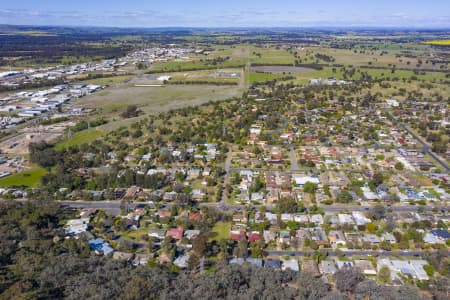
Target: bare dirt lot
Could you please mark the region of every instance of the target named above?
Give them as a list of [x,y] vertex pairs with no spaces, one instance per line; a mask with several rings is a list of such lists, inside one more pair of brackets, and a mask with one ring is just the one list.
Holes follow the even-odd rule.
[[1,153],[13,154],[18,155],[25,155],[29,153],[28,148],[29,144],[38,142],[43,141],[50,142],[60,137],[64,134],[64,130],[69,126],[73,126],[75,124],[72,122],[65,122],[63,123],[45,126],[29,127],[23,129],[19,135],[10,138],[4,141],[0,142],[0,149]]

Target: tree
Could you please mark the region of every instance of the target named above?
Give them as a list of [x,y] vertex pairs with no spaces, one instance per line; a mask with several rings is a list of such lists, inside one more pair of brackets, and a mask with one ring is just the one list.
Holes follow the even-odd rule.
[[391,246],[390,242],[386,241],[382,241],[380,244],[380,249],[387,251],[391,251],[392,249],[392,244]]
[[138,116],[139,115],[139,111],[136,105],[129,105],[126,110],[126,111],[121,114],[122,117],[125,118],[133,118]]
[[375,233],[376,229],[376,225],[373,223],[368,223],[367,226],[367,230],[371,233]]
[[306,182],[303,186],[303,191],[306,193],[314,194],[317,188],[317,185],[313,183],[308,181],[309,182]]
[[339,291],[344,292],[353,292],[355,288],[358,284],[364,280],[364,275],[357,271],[356,269],[352,268],[348,268],[344,267],[337,271],[334,276],[335,278],[336,287]]
[[383,183],[384,179],[384,177],[382,173],[378,172],[374,174],[372,180],[373,184],[377,187]]
[[277,206],[278,209],[280,213],[293,213],[298,212],[298,203],[294,198],[290,197],[285,197],[287,198],[282,198],[278,201]]
[[237,251],[236,256],[239,257],[246,258],[248,254],[248,244],[247,240],[243,239],[244,240],[240,240],[237,245]]
[[57,154],[54,150],[51,145],[43,141],[42,142],[34,143],[30,143],[29,145],[30,161],[36,163],[41,166],[45,168],[53,166],[57,162],[58,158]]
[[397,162],[394,167],[395,167],[396,170],[401,170],[399,171],[404,170],[404,166],[401,162]]
[[252,258],[262,258],[263,256],[263,245],[261,241],[255,241],[257,242],[253,242],[250,247],[251,255]]
[[207,247],[208,237],[206,234],[202,233],[192,239],[192,248],[195,253],[200,257],[205,255],[206,253]]
[[384,206],[380,205],[376,205],[372,208],[371,212],[372,218],[375,220],[380,220],[385,218],[386,214],[386,210]]
[[383,284],[387,284],[391,282],[391,275],[389,267],[385,265],[383,265],[380,269],[377,275],[378,281]]
[[432,277],[434,274],[434,267],[430,265],[426,264],[428,265],[424,265],[423,268],[427,274],[428,276]]
[[353,201],[353,198],[351,194],[346,190],[341,190],[337,196],[336,201],[340,203],[349,203]]

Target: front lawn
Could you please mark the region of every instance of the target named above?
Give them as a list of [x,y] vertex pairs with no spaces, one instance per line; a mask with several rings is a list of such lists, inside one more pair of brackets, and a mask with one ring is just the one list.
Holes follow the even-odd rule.
[[210,240],[214,240],[219,241],[223,239],[229,239],[230,237],[231,223],[229,222],[220,222],[216,223],[211,232],[211,235]]

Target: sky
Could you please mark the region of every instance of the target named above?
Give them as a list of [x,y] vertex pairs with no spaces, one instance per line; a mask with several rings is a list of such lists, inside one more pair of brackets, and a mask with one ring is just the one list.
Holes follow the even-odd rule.
[[450,0],[290,0],[167,0],[23,0],[0,0],[0,24],[27,25],[109,26],[116,27],[312,27],[343,27],[352,26],[356,27],[369,26],[379,27],[450,28]]

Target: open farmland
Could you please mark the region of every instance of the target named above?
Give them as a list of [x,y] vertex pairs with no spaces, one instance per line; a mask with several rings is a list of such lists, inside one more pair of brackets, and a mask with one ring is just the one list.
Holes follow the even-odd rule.
[[269,65],[265,66],[252,66],[250,69],[251,72],[258,72],[276,74],[294,74],[303,73],[311,71],[314,71],[314,69],[302,67],[292,66],[282,66]]

